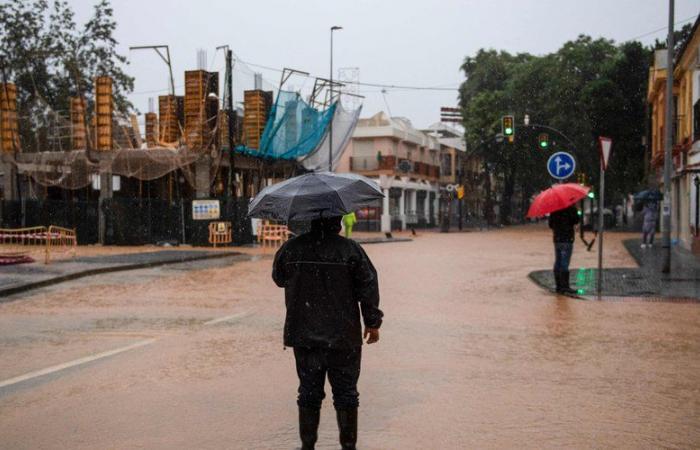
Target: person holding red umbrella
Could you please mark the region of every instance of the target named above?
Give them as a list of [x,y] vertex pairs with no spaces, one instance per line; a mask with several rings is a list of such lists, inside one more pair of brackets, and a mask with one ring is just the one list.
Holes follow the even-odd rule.
[[570,286],[570,280],[569,265],[572,254],[575,237],[575,227],[580,221],[578,211],[574,205],[588,194],[589,188],[573,183],[564,183],[555,185],[537,195],[530,207],[527,216],[531,218],[543,216],[550,213],[548,224],[552,230],[555,250],[554,276],[557,293],[570,294],[577,293]]
[[577,208],[573,205],[564,209],[552,212],[549,217],[548,223],[553,233],[553,238],[555,250],[555,260],[553,269],[557,293],[570,294],[577,293],[570,286],[570,277],[569,266],[573,251],[573,247],[575,239],[575,227],[580,221]]

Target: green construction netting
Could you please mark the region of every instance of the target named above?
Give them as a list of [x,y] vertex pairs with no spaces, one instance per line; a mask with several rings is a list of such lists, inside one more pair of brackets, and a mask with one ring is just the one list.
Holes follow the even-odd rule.
[[306,103],[297,92],[279,91],[277,98],[271,109],[258,149],[254,149],[243,146],[236,147],[236,151],[254,156],[275,159],[287,159],[292,160],[308,154],[316,149],[325,135],[336,108],[336,103],[324,110],[319,110]]

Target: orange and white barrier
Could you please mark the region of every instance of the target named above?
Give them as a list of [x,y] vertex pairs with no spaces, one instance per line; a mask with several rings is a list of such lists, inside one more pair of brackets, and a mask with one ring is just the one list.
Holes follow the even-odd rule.
[[286,225],[261,224],[258,228],[258,234],[257,232],[258,241],[264,249],[269,244],[270,247],[275,247],[280,246],[289,239],[291,233]]
[[231,222],[210,222],[209,225],[209,243],[215,247],[220,244],[230,244],[232,241],[232,227]]
[[77,238],[75,230],[51,225],[48,228],[43,226],[13,229],[0,229],[0,257],[11,258],[15,258],[37,254],[43,256],[45,264],[49,264],[52,258],[55,259],[58,255],[68,255],[73,258],[76,254],[77,242]]

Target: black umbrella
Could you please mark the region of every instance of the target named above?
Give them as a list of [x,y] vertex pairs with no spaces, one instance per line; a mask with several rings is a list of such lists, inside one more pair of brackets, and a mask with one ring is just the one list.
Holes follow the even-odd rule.
[[650,190],[645,190],[635,194],[633,197],[635,201],[658,201],[662,199],[663,195],[656,189],[648,189]]
[[295,177],[265,188],[250,202],[248,216],[288,222],[292,220],[310,220],[321,217],[341,216],[353,211],[383,197],[381,189],[374,181],[360,175],[347,173],[343,174],[338,174],[327,172],[316,172]]

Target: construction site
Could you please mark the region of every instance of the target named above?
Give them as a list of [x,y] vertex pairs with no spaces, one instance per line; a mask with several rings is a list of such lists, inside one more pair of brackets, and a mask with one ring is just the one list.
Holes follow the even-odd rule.
[[245,90],[242,104],[233,107],[233,52],[227,50],[225,73],[207,71],[203,62],[197,70],[184,71],[184,92],[176,92],[172,71],[169,93],[149,100],[149,111],[142,114],[120,112],[115,106],[112,78],[97,75],[94,80],[94,95],[70,97],[68,111],[56,111],[39,97],[30,105],[18,105],[17,89],[12,80],[3,79],[0,85],[1,165],[0,224],[3,239],[15,241],[27,232],[13,233],[9,231],[52,226],[73,230],[79,244],[129,245],[152,244],[177,245],[181,244],[206,245],[212,243],[209,233],[211,223],[224,223],[231,234],[230,244],[242,245],[253,242],[252,222],[246,217],[248,202],[265,186],[308,171],[332,169],[336,167],[359,118],[361,104],[346,110],[341,102],[343,84],[323,79],[315,79],[311,95],[303,99],[301,93],[285,87],[291,76],[309,74],[285,68],[275,92],[263,89],[261,77],[256,76],[254,88]]

